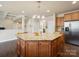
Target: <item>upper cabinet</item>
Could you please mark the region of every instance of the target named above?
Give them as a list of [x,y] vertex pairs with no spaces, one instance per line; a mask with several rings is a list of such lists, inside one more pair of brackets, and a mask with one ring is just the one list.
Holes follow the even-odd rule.
[[65,14],[64,16],[64,20],[67,21],[72,19],[72,13],[68,13],[70,14]]
[[79,18],[79,11],[75,12],[69,13],[68,14],[64,14],[64,21],[76,20],[78,20]]
[[76,20],[79,19],[79,12],[73,12],[72,15],[72,20]]
[[54,31],[57,31],[61,32],[62,28],[64,25],[64,17],[56,17],[56,30]]
[[62,17],[56,17],[56,26],[58,26],[59,27],[64,25],[64,18]]

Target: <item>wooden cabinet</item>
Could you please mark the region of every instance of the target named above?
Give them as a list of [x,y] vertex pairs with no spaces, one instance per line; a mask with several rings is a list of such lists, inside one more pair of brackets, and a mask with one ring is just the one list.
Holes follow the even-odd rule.
[[50,46],[51,42],[47,41],[42,41],[40,42],[39,43],[39,56],[41,56],[46,57],[44,56],[48,57],[46,56],[51,56],[51,44]]
[[56,26],[63,26],[64,24],[64,17],[56,17]]
[[56,17],[56,31],[57,31],[61,32],[62,28],[64,25],[64,17]]
[[59,55],[58,54],[62,52],[64,47],[63,48],[64,43],[64,40],[62,36],[59,37],[53,40],[26,40],[18,39],[17,42],[17,53],[18,55],[24,57],[22,56],[31,57],[39,57],[37,56],[43,57],[47,57],[51,56],[55,57]]
[[38,42],[36,41],[26,41],[26,56],[31,57],[29,56],[33,57],[38,56]]
[[51,53],[52,51],[52,56],[55,56],[56,58],[57,54],[57,40],[54,40],[52,43],[51,48],[52,46],[52,50]]
[[[64,51],[64,40],[63,41],[64,37],[62,36],[62,37],[58,38],[58,43],[57,43],[57,47],[59,47],[59,48],[57,48],[57,51],[58,51],[58,55],[62,55]],[[60,46],[60,47],[59,46]]]
[[73,12],[72,15],[72,20],[78,20],[79,18],[79,12]]
[[64,20],[67,21],[79,20],[79,11],[75,12],[69,13],[68,14],[64,14]]
[[67,13],[69,14],[65,14],[64,17],[64,21],[67,21],[72,19],[72,13]]
[[21,52],[20,50],[21,48],[20,39],[17,39],[17,46],[16,53],[17,51],[17,56],[20,56]]
[[20,42],[21,46],[20,50],[21,48],[20,52],[22,53],[19,55],[24,56],[25,56],[25,40],[22,40],[21,38]]

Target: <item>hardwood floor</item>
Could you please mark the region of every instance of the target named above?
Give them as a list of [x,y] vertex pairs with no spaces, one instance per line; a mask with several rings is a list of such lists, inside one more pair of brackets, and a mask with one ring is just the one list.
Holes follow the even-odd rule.
[[76,46],[71,44],[67,44],[65,43],[64,49],[64,53],[59,54],[62,56],[60,57],[79,57],[79,46]]
[[16,40],[12,40],[10,41],[0,42],[0,57],[16,57],[17,56],[16,53]]

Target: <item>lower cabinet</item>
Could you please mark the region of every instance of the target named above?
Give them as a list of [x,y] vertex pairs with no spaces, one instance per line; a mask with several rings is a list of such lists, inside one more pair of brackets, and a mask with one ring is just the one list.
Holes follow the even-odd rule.
[[52,47],[51,53],[52,51],[52,56],[56,57],[57,55],[57,40],[54,40],[52,43],[51,47]]
[[38,56],[38,42],[36,41],[26,41],[26,56],[30,57],[34,57]]
[[51,42],[47,41],[40,41],[39,44],[39,52],[38,50],[39,56],[46,57],[51,56]]
[[32,57],[39,57],[37,56],[42,57],[50,57],[50,56],[54,57],[58,56],[58,54],[62,53],[64,46],[64,41],[63,37],[58,37],[60,38],[57,38],[53,40],[25,40],[27,41],[20,39],[18,39],[17,44],[17,55],[21,56]]
[[20,49],[21,51],[20,39],[17,39],[17,46],[16,53],[17,51],[17,56],[20,56],[21,52]]
[[25,48],[26,44],[25,46],[25,40],[22,40],[21,38],[20,42],[21,46],[20,52],[21,54],[19,55],[24,57],[25,55]]
[[64,39],[63,41],[64,37],[63,36],[59,38],[58,39],[57,47],[59,48],[57,48],[58,54],[58,55],[62,55],[64,51]]

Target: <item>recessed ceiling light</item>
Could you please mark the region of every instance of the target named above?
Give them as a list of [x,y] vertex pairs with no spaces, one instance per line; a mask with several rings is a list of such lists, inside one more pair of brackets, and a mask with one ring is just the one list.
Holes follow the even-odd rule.
[[46,16],[42,16],[42,19],[46,18],[44,17]]
[[78,1],[73,1],[72,4],[76,4],[77,2]]
[[0,8],[1,7],[4,5],[0,4]]
[[33,19],[36,18],[36,15],[33,15],[32,19],[33,17]]
[[50,12],[50,10],[45,11],[48,12]]
[[37,17],[39,20],[40,16],[40,15],[38,15]]

